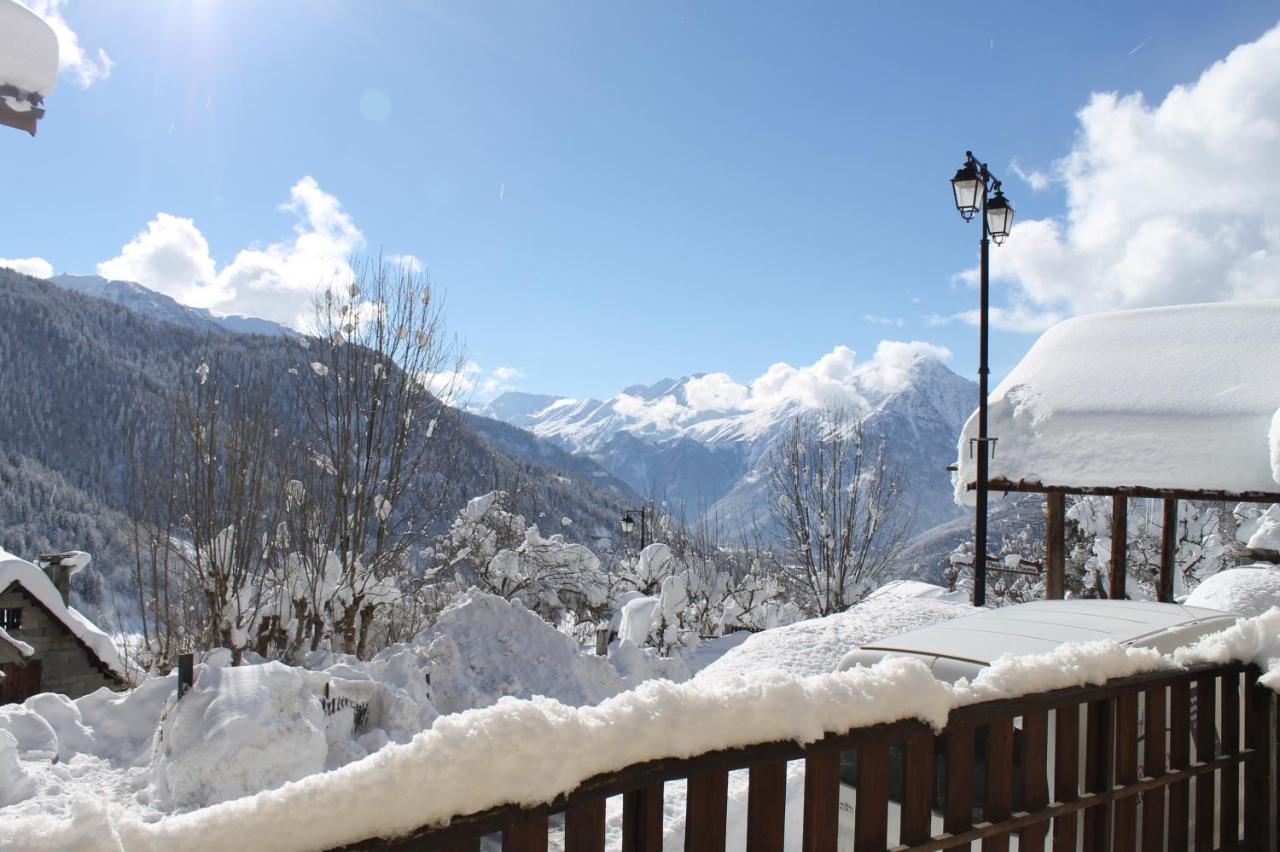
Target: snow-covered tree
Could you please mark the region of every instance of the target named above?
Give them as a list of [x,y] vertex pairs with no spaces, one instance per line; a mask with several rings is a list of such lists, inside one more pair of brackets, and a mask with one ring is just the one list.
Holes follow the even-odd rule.
[[444,565],[453,571],[462,590],[471,585],[510,600],[518,600],[553,624],[568,616],[574,621],[595,621],[602,613],[607,600],[608,581],[598,557],[583,545],[568,542],[561,533],[544,538],[537,525],[532,525],[511,509],[511,498],[506,492],[496,491],[471,499],[440,540],[436,550]]
[[449,450],[439,425],[454,415],[447,406],[462,365],[460,349],[447,333],[440,305],[426,277],[408,268],[378,261],[359,268],[350,280],[324,288],[316,300],[310,334],[299,341],[297,365],[289,370],[306,429],[288,464],[291,474],[283,496],[284,526],[279,535],[290,557],[277,563],[280,584],[294,596],[295,618],[304,625],[313,648],[329,633],[338,649],[364,656],[379,608],[394,602],[414,551],[424,546],[428,526],[442,504]]

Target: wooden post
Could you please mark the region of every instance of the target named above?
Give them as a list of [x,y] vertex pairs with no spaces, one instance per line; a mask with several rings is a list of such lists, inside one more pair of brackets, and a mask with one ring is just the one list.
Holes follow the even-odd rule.
[[189,653],[179,655],[178,662],[177,694],[179,699],[190,689],[193,683],[194,669],[194,655]]
[[1050,492],[1046,498],[1047,523],[1046,530],[1046,578],[1045,583],[1046,597],[1050,599],[1063,599],[1065,594],[1065,495],[1060,492]]
[[597,656],[607,656],[611,630],[606,626],[597,628],[595,635],[595,651]]
[[1157,588],[1157,600],[1161,602],[1173,602],[1176,565],[1178,504],[1177,498],[1165,498],[1163,505],[1163,518],[1161,556]]
[[1112,498],[1111,547],[1110,556],[1110,579],[1108,595],[1111,599],[1123,600],[1126,596],[1127,542],[1127,496],[1117,495]]

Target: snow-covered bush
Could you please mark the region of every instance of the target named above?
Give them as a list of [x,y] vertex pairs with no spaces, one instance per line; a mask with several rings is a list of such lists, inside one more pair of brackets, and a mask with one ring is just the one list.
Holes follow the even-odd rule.
[[568,542],[561,533],[545,538],[539,530],[510,508],[511,498],[506,492],[496,491],[470,500],[438,543],[437,552],[446,565],[454,571],[460,590],[472,586],[508,600],[518,600],[554,624],[568,617],[574,622],[598,620],[603,613],[607,598],[608,580],[597,557],[583,545]]

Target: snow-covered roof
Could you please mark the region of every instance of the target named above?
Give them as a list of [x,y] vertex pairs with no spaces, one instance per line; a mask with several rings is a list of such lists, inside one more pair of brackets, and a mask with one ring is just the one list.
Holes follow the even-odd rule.
[[13,648],[21,657],[30,657],[34,655],[34,648],[30,645],[22,641],[15,638],[3,628],[0,628],[0,641]]
[[0,593],[16,582],[74,635],[104,667],[118,677],[125,678],[126,672],[118,651],[109,636],[78,611],[64,603],[60,594],[50,579],[39,567],[0,548]]
[[[1046,488],[1218,493],[1225,495],[1280,495],[1280,298],[1158,308],[1089,315],[1068,320],[1049,329],[990,396],[988,435],[996,439],[989,476],[1031,490]],[[958,502],[971,503],[977,465],[968,448],[977,431],[976,413],[970,417],[959,439],[959,468],[953,478]]]
[[51,93],[56,85],[59,65],[58,45],[55,33],[45,20],[15,0],[0,0],[0,123],[35,133],[36,122],[43,114],[40,105],[44,97]]

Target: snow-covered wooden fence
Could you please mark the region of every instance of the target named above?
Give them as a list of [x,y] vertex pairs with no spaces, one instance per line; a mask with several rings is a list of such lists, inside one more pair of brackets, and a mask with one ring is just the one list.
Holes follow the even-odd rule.
[[747,769],[746,852],[781,852],[785,838],[787,762],[805,761],[802,819],[804,852],[887,850],[923,852],[980,844],[983,850],[1007,850],[1014,835],[1021,850],[1275,849],[1275,693],[1256,684],[1260,672],[1253,666],[1204,664],[1181,670],[1148,673],[1106,682],[955,708],[941,733],[918,721],[903,721],[829,735],[810,745],[776,742],[628,766],[595,777],[546,806],[530,809],[508,806],[454,817],[448,826],[421,829],[406,838],[369,840],[344,849],[478,851],[483,837],[500,832],[504,852],[545,852],[553,836],[567,852],[604,852],[607,798],[621,795],[623,852],[661,852],[664,784],[687,778],[685,849],[700,852],[726,849],[729,772]]

